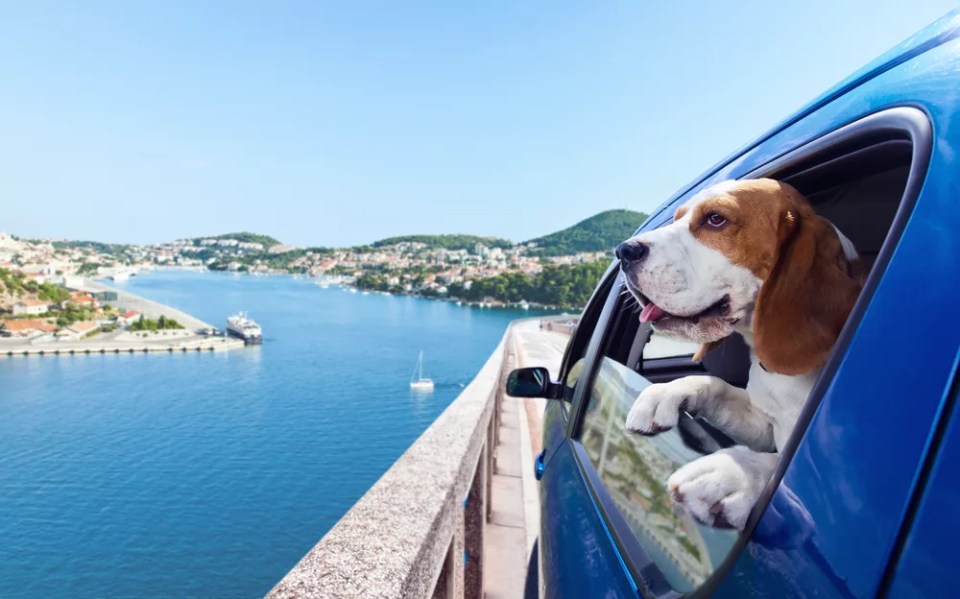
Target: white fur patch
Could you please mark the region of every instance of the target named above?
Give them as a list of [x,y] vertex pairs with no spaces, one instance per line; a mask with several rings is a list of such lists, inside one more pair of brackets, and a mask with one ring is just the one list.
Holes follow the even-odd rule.
[[757,453],[744,447],[737,446],[721,450],[693,461],[680,468],[669,477],[667,484],[675,502],[687,510],[693,518],[702,523],[713,526],[730,526],[737,529],[743,529],[749,514],[774,470],[778,459],[778,454]]

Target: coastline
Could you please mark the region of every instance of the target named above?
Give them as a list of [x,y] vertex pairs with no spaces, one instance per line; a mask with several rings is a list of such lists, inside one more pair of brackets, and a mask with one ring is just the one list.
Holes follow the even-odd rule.
[[115,302],[110,302],[126,310],[135,310],[142,313],[147,318],[155,319],[162,315],[166,317],[175,319],[187,328],[195,331],[215,327],[191,315],[161,303],[153,301],[117,288],[106,285],[98,281],[87,279],[84,286],[89,290],[97,292],[108,291],[117,293],[119,299]]
[[84,290],[92,292],[112,292],[117,294],[117,300],[108,302],[124,310],[135,310],[147,318],[156,319],[162,316],[176,320],[183,325],[184,329],[143,332],[120,330],[105,333],[101,332],[92,337],[78,340],[68,340],[56,339],[49,335],[26,339],[16,338],[0,338],[0,356],[59,355],[141,353],[161,353],[215,351],[223,351],[244,348],[245,344],[243,340],[230,337],[201,334],[200,331],[215,327],[189,314],[166,305],[90,279],[84,279]]
[[[558,315],[567,314],[573,316],[579,315],[582,310],[583,306],[563,306],[524,300],[513,302],[508,302],[499,300],[485,301],[466,300],[458,297],[421,293],[423,292],[396,290],[386,291],[358,286],[354,283],[338,282],[324,286],[331,288],[341,288],[345,290],[354,290],[358,293],[381,294],[410,297],[454,303],[466,307],[485,309],[511,309],[556,311]],[[202,267],[178,266],[155,266],[154,270],[186,271],[217,274],[222,275],[256,277],[285,276],[306,279],[316,282],[321,280],[316,276],[305,273],[274,269],[254,272],[240,271],[227,271]]]

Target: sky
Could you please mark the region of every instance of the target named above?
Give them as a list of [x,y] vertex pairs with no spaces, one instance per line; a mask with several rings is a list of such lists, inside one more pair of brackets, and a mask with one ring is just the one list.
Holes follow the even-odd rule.
[[700,173],[786,117],[855,70],[953,8],[952,1],[810,0],[786,4],[762,1],[456,2],[169,2],[4,2],[0,45],[0,230],[20,236],[145,243],[245,230],[268,234],[294,245],[344,246],[412,233],[471,233],[521,241],[558,230],[603,210],[617,208],[651,211]]

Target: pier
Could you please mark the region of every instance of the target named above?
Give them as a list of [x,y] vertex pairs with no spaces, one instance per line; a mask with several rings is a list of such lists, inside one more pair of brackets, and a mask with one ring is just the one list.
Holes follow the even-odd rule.
[[135,333],[120,331],[99,334],[87,339],[73,340],[57,340],[44,336],[26,339],[18,338],[0,338],[0,357],[113,354],[212,352],[244,348],[244,340],[228,337],[204,335],[196,331],[213,329],[211,325],[189,314],[166,305],[93,281],[84,281],[84,290],[92,292],[109,291],[117,293],[117,300],[111,303],[125,310],[134,310],[149,318],[156,319],[162,316],[177,320],[186,329],[168,330],[142,337]]
[[207,352],[237,349],[245,346],[242,340],[223,337],[201,337],[174,344],[167,340],[134,342],[130,341],[100,341],[96,340],[71,342],[65,341],[40,343],[32,344],[28,341],[12,340],[0,340],[0,356],[12,357],[17,356],[89,355],[94,354],[105,354],[164,353]]
[[545,400],[515,399],[503,393],[508,372],[519,366],[546,366],[556,375],[568,337],[562,333],[539,328],[538,319],[515,320],[476,377],[438,418],[343,517],[266,596],[270,599],[317,598],[508,598],[522,597],[530,551],[539,531],[539,499],[532,458],[540,451],[540,422]]

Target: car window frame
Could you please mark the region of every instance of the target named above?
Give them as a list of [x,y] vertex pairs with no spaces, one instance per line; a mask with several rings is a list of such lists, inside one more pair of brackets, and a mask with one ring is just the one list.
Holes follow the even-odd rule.
[[[566,379],[573,365],[582,358],[584,362],[584,372],[588,372],[591,344],[598,331],[603,329],[606,323],[605,312],[609,290],[616,284],[616,280],[619,276],[619,262],[614,260],[607,269],[594,290],[579,318],[577,325],[571,334],[562,358],[557,380],[560,397],[554,398],[560,405],[560,411],[569,426],[569,412],[575,404],[577,398],[583,386],[578,384],[573,395],[569,400],[563,397],[564,388]],[[581,347],[585,348],[582,355],[578,352]],[[596,321],[592,322],[594,313],[597,315]]]
[[[679,597],[708,597],[717,587],[742,553],[762,516],[767,509],[827,389],[831,383],[898,245],[926,178],[933,145],[933,126],[927,113],[919,106],[901,105],[883,109],[850,121],[812,139],[796,145],[761,165],[741,175],[738,179],[774,178],[818,154],[825,154],[873,137],[906,135],[912,146],[909,171],[900,202],[885,239],[857,300],[818,379],[800,412],[793,430],[782,450],[775,470],[756,503],[764,508],[753,510],[740,536],[726,557],[704,583],[691,593],[681,594],[671,589],[658,594],[657,578],[650,579],[652,565],[656,575],[663,576],[630,531],[577,438],[586,408],[588,395],[585,390],[591,388],[602,358],[602,350],[610,333],[611,315],[619,302],[617,284],[611,289],[589,345],[585,363],[587,384],[579,385],[573,400],[566,434],[574,449],[575,461],[601,515],[616,543],[628,575],[632,577],[642,596],[660,599]],[[672,210],[709,183],[709,176],[687,189],[683,195],[676,197],[641,225],[635,234],[657,228],[667,223]],[[682,367],[690,358],[667,358],[669,366]],[[654,581],[654,586],[650,589],[644,581]]]

